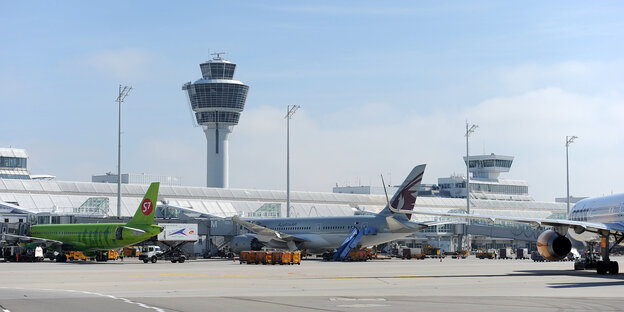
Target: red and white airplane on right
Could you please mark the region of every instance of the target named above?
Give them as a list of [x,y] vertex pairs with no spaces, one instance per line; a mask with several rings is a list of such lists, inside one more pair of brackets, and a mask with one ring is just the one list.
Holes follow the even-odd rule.
[[609,261],[609,255],[613,247],[621,243],[624,239],[624,194],[617,194],[608,196],[590,198],[579,201],[570,211],[567,219],[551,219],[529,218],[453,213],[444,213],[415,211],[402,211],[390,206],[391,211],[399,213],[415,214],[487,220],[491,224],[497,221],[509,221],[529,224],[536,228],[543,226],[553,227],[545,231],[538,237],[537,244],[538,252],[547,260],[555,261],[563,259],[571,250],[572,244],[565,234],[570,234],[574,239],[590,243],[600,242],[602,260],[596,263],[597,274],[618,274],[619,268],[617,261]]

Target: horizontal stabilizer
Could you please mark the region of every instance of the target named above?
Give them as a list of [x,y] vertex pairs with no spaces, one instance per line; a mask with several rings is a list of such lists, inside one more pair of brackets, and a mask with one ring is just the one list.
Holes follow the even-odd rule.
[[123,226],[121,227],[132,231],[134,235],[138,236],[143,234],[147,232],[144,230],[139,229],[130,227],[128,226]]

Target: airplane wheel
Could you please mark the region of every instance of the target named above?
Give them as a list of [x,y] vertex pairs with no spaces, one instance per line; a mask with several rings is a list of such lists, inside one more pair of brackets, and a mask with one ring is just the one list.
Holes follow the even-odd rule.
[[183,257],[182,256],[179,260],[179,263],[184,263],[185,262],[185,258]]
[[606,274],[608,269],[608,264],[603,261],[598,261],[596,265],[597,274],[602,275]]
[[151,258],[151,262],[154,263],[158,262],[157,261],[157,257],[155,256],[154,256]]
[[619,272],[619,266],[617,262],[615,261],[610,261],[608,264],[608,268],[609,274],[613,275],[617,275]]

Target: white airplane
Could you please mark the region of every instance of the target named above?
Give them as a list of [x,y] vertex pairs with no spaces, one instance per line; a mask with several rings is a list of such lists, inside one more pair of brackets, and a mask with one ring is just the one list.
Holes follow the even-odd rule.
[[395,215],[389,207],[403,211],[409,211],[413,209],[425,168],[424,164],[415,167],[411,172],[386,206],[379,214],[338,217],[290,218],[241,219],[235,216],[233,220],[253,232],[234,237],[230,244],[234,252],[239,252],[245,250],[258,250],[263,246],[293,250],[304,249],[312,253],[324,253],[338,249],[352,239],[351,249],[357,246],[373,246],[405,237],[433,225],[447,224],[452,222],[439,222],[435,221],[419,223],[410,221],[410,216],[400,213]]
[[562,260],[570,252],[572,245],[570,239],[566,237],[566,233],[577,240],[591,243],[600,242],[602,260],[596,263],[597,274],[618,274],[619,268],[617,261],[609,261],[609,255],[613,247],[621,243],[624,239],[624,194],[608,196],[591,198],[582,200],[575,204],[568,215],[568,219],[551,219],[529,218],[453,213],[443,213],[416,211],[403,211],[390,207],[392,211],[397,213],[414,214],[487,220],[491,224],[497,221],[507,221],[524,223],[532,225],[536,229],[542,226],[552,227],[552,229],[544,231],[537,239],[538,252],[545,258],[552,261]]

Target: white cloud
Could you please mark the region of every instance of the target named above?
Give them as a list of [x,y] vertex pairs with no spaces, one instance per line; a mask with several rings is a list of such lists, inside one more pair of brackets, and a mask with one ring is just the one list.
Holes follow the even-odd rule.
[[98,51],[84,57],[80,62],[90,67],[105,75],[111,76],[116,79],[125,80],[135,80],[138,78],[149,76],[150,70],[150,66],[155,57],[150,52],[139,49],[131,48],[125,48],[127,49],[109,50]]
[[[465,118],[480,125],[477,131],[471,138],[471,155],[484,152],[517,156],[511,172],[503,177],[527,180],[531,186],[530,191],[537,199],[548,200],[565,195],[565,151],[563,142],[566,135],[576,135],[581,138],[570,148],[571,190],[574,195],[599,195],[612,190],[624,190],[624,182],[616,172],[624,173],[624,167],[615,155],[622,155],[624,139],[620,125],[624,123],[624,106],[621,98],[599,95],[589,96],[551,87],[507,97],[492,98],[463,111],[447,111],[442,108],[429,114],[421,114],[416,111],[405,111],[389,105],[381,107],[377,103],[355,113],[350,110],[336,111],[322,120],[312,119],[302,108],[291,122],[291,170],[292,188],[298,190],[329,191],[334,184],[346,181],[379,184],[379,173],[392,173],[392,183],[399,184],[411,167],[421,163],[427,163],[426,183],[437,183],[437,178],[464,172],[462,157],[465,153]],[[231,137],[232,187],[285,188],[285,122],[282,111],[268,106],[247,110]],[[356,119],[345,126],[344,120]]]
[[620,61],[601,62],[597,61],[566,61],[550,64],[526,63],[497,69],[494,78],[502,84],[502,88],[508,90],[513,93],[519,93],[552,86],[557,86],[569,90],[576,90],[579,92],[610,92],[610,90],[620,90],[624,79],[624,62]]

